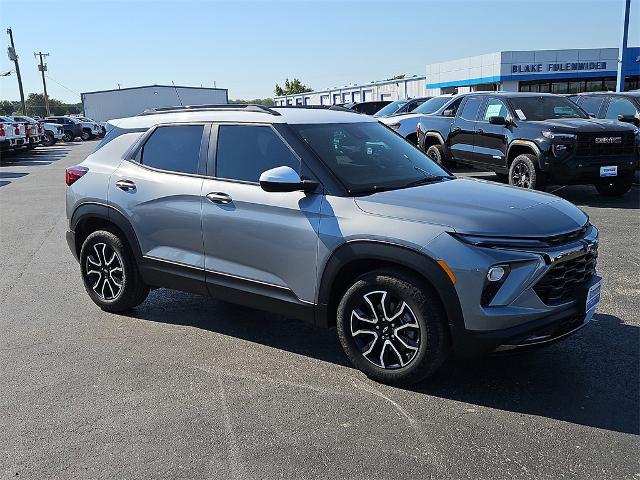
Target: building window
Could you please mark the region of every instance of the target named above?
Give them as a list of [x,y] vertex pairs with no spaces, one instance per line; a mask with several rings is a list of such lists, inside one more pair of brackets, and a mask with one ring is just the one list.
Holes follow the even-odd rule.
[[603,78],[583,79],[578,78],[552,82],[553,81],[545,80],[519,82],[519,91],[524,92],[567,94],[573,94],[585,92],[604,91],[610,91],[615,90],[616,83],[615,78],[609,77],[603,77]]
[[496,91],[498,90],[497,85],[496,83],[483,83],[485,84],[480,84],[476,85],[473,87],[473,91]]
[[640,76],[629,76],[625,78],[625,91],[635,90],[640,89]]

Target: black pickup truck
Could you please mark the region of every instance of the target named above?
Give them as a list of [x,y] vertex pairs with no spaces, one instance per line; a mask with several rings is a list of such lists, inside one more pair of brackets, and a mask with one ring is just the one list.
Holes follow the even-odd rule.
[[526,188],[543,190],[547,183],[560,184],[593,184],[601,195],[618,196],[630,191],[640,151],[640,130],[632,125],[590,118],[588,114],[568,99],[559,95],[506,92],[478,92],[455,96],[437,115],[423,116],[417,126],[418,144],[432,159],[444,165],[454,162],[493,171],[512,185]]

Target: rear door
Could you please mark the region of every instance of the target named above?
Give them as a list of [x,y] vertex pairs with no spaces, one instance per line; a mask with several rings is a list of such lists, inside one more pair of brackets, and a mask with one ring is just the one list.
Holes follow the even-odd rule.
[[133,159],[123,161],[110,180],[108,200],[126,216],[135,232],[145,259],[155,264],[165,265],[167,269],[180,268],[197,272],[203,277],[204,259],[201,228],[201,193],[209,127],[204,124],[177,124],[157,127],[143,138],[143,143]]
[[510,116],[508,108],[502,100],[494,97],[489,97],[482,108],[476,127],[476,132],[474,156],[476,161],[481,162],[489,166],[497,166],[506,168],[507,163],[506,160],[509,131],[509,127],[502,125],[494,125],[489,123],[490,117],[498,116],[508,119]]
[[449,137],[449,145],[451,153],[454,159],[466,161],[475,161],[474,147],[476,134],[477,117],[484,98],[480,96],[468,96],[459,110],[459,113],[452,125]]
[[301,161],[272,125],[246,124],[224,124],[212,129],[209,170],[211,177],[204,180],[202,221],[207,282],[214,297],[217,289],[231,287],[292,301],[303,300],[311,303],[315,297],[315,277],[319,219],[323,195],[319,193],[289,192],[265,192],[258,182],[261,172],[280,166],[289,166],[301,173]]

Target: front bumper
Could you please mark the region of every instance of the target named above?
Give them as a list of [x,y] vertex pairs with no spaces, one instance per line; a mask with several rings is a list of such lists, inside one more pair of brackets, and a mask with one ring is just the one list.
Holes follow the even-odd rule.
[[600,175],[600,167],[609,166],[618,166],[617,177],[605,177],[608,179],[633,177],[636,168],[638,164],[638,155],[619,156],[575,157],[564,160],[557,159],[554,157],[547,157],[544,161],[542,166],[549,179],[553,183],[574,185],[587,184],[593,184],[598,182],[603,179]]

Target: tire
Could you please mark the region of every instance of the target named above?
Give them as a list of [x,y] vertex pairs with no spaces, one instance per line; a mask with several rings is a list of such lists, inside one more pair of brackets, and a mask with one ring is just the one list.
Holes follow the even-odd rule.
[[628,178],[621,178],[613,180],[599,182],[594,185],[600,195],[613,197],[617,196],[621,196],[627,193],[631,189],[633,182],[633,176]]
[[51,146],[55,144],[56,142],[56,140],[53,134],[48,132],[46,133],[45,134],[45,140],[43,141],[43,145],[46,146]]
[[[383,269],[370,272],[358,278],[344,294],[337,309],[337,331],[340,342],[351,363],[369,377],[380,382],[395,385],[404,385],[416,383],[430,376],[442,365],[449,353],[449,339],[445,314],[439,300],[429,287],[416,277],[401,270]],[[383,316],[382,309],[384,303],[387,314]],[[398,323],[409,326],[398,328]]]
[[31,138],[30,137],[29,142],[27,148],[28,150],[32,150],[36,148],[36,146],[35,141]]
[[445,155],[444,150],[441,145],[432,145],[427,148],[426,152],[427,156],[440,165],[446,167],[451,163],[447,161]]
[[75,139],[74,138],[73,134],[69,131],[64,131],[63,141],[67,142],[71,142]]
[[104,230],[99,230],[90,234],[83,243],[80,254],[80,261],[81,273],[85,288],[91,299],[102,309],[109,312],[121,312],[134,308],[144,301],[148,295],[149,287],[142,281],[135,259],[128,246],[114,233]]
[[82,141],[87,141],[92,139],[93,137],[93,136],[90,131],[86,130],[83,130],[81,136]]
[[531,154],[520,154],[512,162],[509,169],[509,185],[516,186],[522,188],[540,190],[545,190],[546,186],[546,178],[543,172],[540,172],[535,165],[536,157]]

